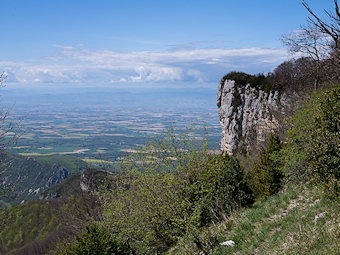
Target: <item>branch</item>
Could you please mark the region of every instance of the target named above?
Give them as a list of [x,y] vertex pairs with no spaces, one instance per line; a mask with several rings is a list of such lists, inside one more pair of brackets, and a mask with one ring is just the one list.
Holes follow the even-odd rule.
[[[336,32],[330,31],[330,29],[333,30],[334,28],[334,27],[327,24],[323,21],[314,13],[306,2],[307,1],[303,0],[302,3],[302,4],[310,14],[314,17],[316,21],[309,17],[308,20],[314,25],[320,29],[325,33],[331,36],[334,41],[335,41],[337,47],[337,45],[339,36]],[[336,8],[338,7],[337,2],[337,0],[334,0],[336,4]],[[339,12],[339,9],[336,11]]]
[[334,0],[336,13],[338,17],[338,20],[340,20],[340,14],[339,7],[337,1],[338,0]]

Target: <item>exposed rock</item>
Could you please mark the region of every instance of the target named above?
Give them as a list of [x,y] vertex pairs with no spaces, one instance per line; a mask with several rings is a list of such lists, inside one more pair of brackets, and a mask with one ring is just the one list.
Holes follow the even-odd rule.
[[105,171],[93,169],[88,169],[80,173],[71,174],[62,182],[52,186],[48,189],[41,192],[39,198],[43,200],[54,198],[62,197],[66,197],[73,194],[80,192],[88,193],[89,194],[97,191],[102,188],[108,176],[113,173]]
[[284,94],[279,94],[279,91],[267,93],[260,89],[246,84],[247,85],[238,84],[233,80],[222,79],[217,92],[217,103],[222,131],[221,147],[222,151],[232,154],[236,152],[246,152],[250,153],[258,151],[264,144],[270,133],[278,129],[280,121],[292,110],[292,99]]
[[223,246],[228,246],[233,247],[235,244],[235,242],[231,240],[226,241],[219,244]]
[[316,222],[320,219],[324,218],[326,214],[326,212],[323,212],[317,215],[315,215],[314,222],[316,224],[318,223]]
[[66,179],[68,175],[68,171],[60,165],[56,164],[53,164],[52,169],[53,175],[49,177],[49,178],[46,184],[46,187],[49,187],[56,184],[60,183],[65,179]]

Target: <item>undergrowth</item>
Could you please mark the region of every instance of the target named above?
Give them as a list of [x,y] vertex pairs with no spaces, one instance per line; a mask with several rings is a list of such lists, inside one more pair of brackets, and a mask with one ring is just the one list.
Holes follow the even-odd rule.
[[[301,187],[293,186],[278,194],[274,195],[263,201],[258,201],[251,207],[243,209],[232,215],[224,221],[204,229],[199,236],[199,242],[190,237],[182,238],[175,247],[173,247],[167,254],[284,254],[339,254],[340,248],[340,218],[339,203],[322,197],[322,193],[318,188],[307,186]],[[234,247],[221,246],[220,243],[228,240],[232,240],[236,243]],[[317,220],[315,220],[317,216],[322,216]]]

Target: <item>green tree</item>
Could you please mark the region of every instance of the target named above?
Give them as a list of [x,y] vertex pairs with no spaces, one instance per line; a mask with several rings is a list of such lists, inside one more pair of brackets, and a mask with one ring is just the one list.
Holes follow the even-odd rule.
[[283,150],[284,166],[284,170],[288,178],[292,179],[293,177],[300,179],[313,180],[324,187],[327,194],[334,197],[338,197],[340,193],[340,173],[339,169],[340,161],[340,82],[330,88],[314,92],[308,102],[301,106],[291,119],[291,126],[287,132],[287,144]]
[[271,195],[277,193],[282,186],[283,178],[283,174],[281,168],[280,156],[280,152],[282,148],[281,142],[277,134],[271,134],[269,138],[267,148],[261,150],[258,162],[251,173],[251,181],[254,192],[257,197],[266,197]]
[[317,100],[316,109],[317,111],[314,113],[311,125],[312,125],[309,136],[310,141],[307,148],[308,158],[310,159],[309,163],[312,173],[316,180],[318,182],[322,183],[327,193],[332,196],[337,197],[340,195],[340,130],[340,84],[331,89],[328,89],[322,93],[322,97]]

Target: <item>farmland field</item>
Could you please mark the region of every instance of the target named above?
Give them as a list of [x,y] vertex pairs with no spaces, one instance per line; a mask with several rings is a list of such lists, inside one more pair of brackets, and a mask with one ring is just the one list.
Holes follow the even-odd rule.
[[131,152],[138,145],[143,144],[153,136],[157,136],[170,126],[175,126],[177,131],[184,130],[189,126],[197,129],[197,136],[201,136],[204,126],[208,131],[210,149],[219,149],[220,129],[215,100],[215,90],[188,90],[188,94],[182,91],[160,89],[155,92],[145,91],[122,91],[112,90],[80,92],[73,90],[44,91],[31,91],[24,93],[10,90],[4,92],[3,105],[14,105],[10,117],[15,121],[21,119],[19,131],[21,135],[16,144],[11,147],[11,151],[26,156],[63,155],[72,155],[83,159],[87,162],[116,162]]

